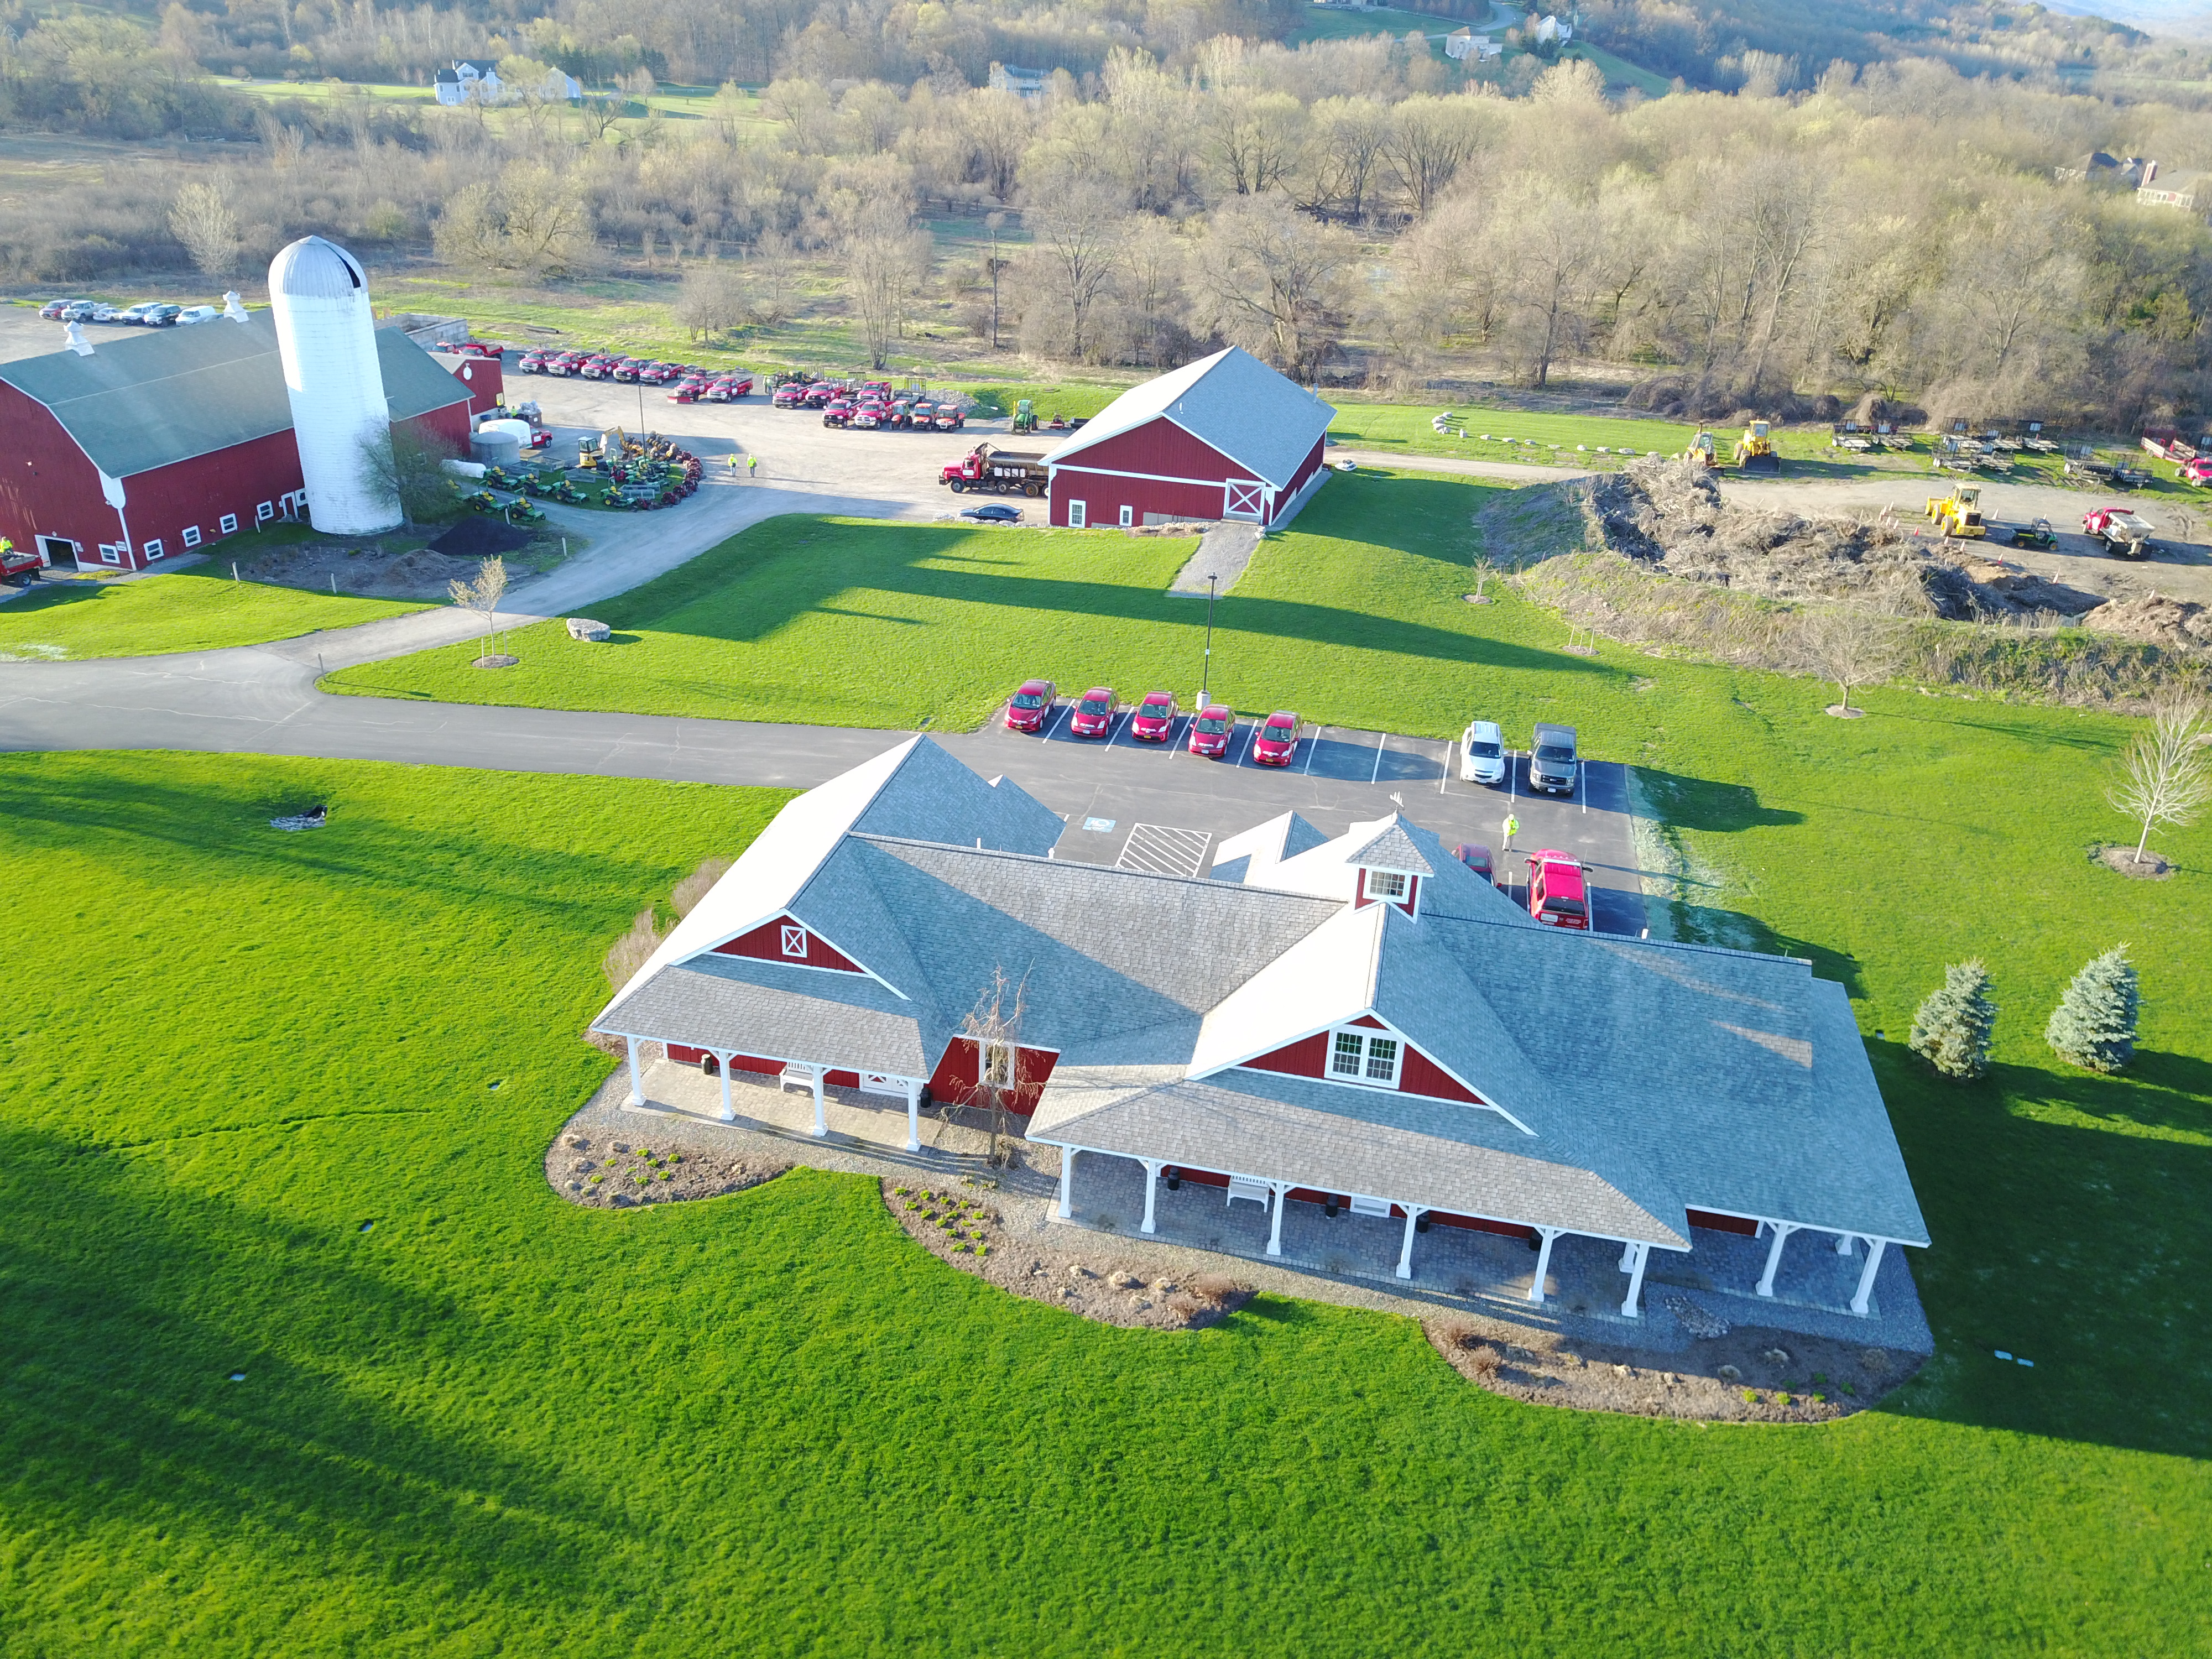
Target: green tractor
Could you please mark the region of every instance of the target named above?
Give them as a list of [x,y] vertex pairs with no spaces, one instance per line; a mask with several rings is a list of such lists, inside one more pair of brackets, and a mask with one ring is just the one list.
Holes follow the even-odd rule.
[[1012,425],[1012,433],[1018,434],[1034,433],[1036,429],[1036,419],[1032,399],[1023,398],[1018,401]]

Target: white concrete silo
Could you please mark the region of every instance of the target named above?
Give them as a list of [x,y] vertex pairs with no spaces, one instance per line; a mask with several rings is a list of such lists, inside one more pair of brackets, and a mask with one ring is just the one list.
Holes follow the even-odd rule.
[[321,237],[308,235],[279,251],[269,270],[270,293],[310,516],[317,530],[344,535],[368,535],[391,529],[403,521],[400,503],[391,482],[371,459],[371,446],[388,440],[391,423],[374,337],[374,325],[363,268],[349,252]]

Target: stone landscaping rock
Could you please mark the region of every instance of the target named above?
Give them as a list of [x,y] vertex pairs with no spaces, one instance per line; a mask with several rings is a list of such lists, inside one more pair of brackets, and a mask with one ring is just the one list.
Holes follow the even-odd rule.
[[1109,1283],[1117,1289],[1132,1290],[1140,1285],[1144,1282],[1127,1272],[1117,1270],[1109,1276]]
[[1785,1364],[1789,1363],[1790,1356],[1788,1351],[1778,1346],[1765,1350],[1760,1356],[1763,1360],[1771,1364]]
[[1664,1297],[1662,1305],[1697,1340],[1717,1340],[1728,1334],[1731,1328],[1728,1322],[1683,1296],[1672,1295]]
[[1723,1364],[1717,1369],[1716,1374],[1722,1381],[1733,1383],[1741,1381],[1741,1373],[1739,1368],[1732,1364]]
[[608,624],[603,622],[582,617],[572,617],[566,620],[566,628],[572,639],[586,642],[605,642],[609,637],[611,630]]

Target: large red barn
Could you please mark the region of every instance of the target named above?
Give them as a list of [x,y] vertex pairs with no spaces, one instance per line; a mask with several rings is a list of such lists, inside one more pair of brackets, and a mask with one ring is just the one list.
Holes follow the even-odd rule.
[[[0,463],[0,532],[53,566],[138,569],[238,532],[296,514],[304,503],[302,477],[274,324],[265,312],[103,343],[87,355],[70,350],[0,364],[0,425],[10,440]],[[466,450],[475,386],[456,379],[396,326],[375,335],[390,417]]]
[[1315,395],[1234,346],[1129,390],[1044,458],[1050,472],[1050,520],[1059,526],[1139,526],[1182,520],[1245,520],[1271,529],[1289,520],[1328,475],[1322,459],[1324,435],[1335,411]]

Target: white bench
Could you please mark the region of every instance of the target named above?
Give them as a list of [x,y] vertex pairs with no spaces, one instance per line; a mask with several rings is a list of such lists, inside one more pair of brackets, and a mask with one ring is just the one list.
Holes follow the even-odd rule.
[[1352,1193],[1349,1196],[1352,1212],[1356,1215],[1387,1218],[1390,1217],[1393,1206],[1392,1200]]
[[1272,1202],[1272,1189],[1267,1182],[1246,1176],[1231,1174],[1224,1206],[1240,1200],[1255,1202],[1266,1211]]
[[817,1074],[817,1068],[794,1063],[785,1066],[779,1074],[780,1092],[796,1085],[811,1094]]

